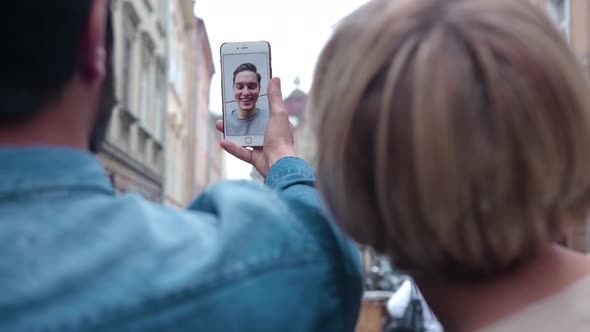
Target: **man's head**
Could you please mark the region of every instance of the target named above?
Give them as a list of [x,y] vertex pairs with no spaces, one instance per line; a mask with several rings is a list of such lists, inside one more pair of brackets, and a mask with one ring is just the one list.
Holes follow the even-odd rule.
[[6,3],[0,15],[0,32],[6,52],[0,52],[0,144],[14,144],[21,145],[34,144],[71,146],[96,151],[103,139],[114,103],[113,65],[112,60],[113,34],[108,7],[109,0],[20,0]]
[[237,67],[233,74],[233,89],[235,98],[239,108],[244,111],[256,111],[256,105],[260,92],[261,75],[258,73],[255,65],[250,63],[244,63]]

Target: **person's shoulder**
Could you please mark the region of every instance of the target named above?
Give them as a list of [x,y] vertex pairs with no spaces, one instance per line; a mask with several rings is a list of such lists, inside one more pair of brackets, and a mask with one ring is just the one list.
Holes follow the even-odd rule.
[[[59,225],[68,224],[58,232],[67,232],[67,245],[56,246],[50,255],[42,251],[36,256],[27,251],[28,257],[67,257],[67,259],[38,259],[43,262],[51,262],[51,268],[44,269],[38,280],[53,281],[58,276],[65,276],[74,285],[89,284],[93,287],[75,287],[68,292],[68,303],[54,301],[56,313],[50,317],[26,320],[40,329],[64,321],[76,331],[93,330],[96,323],[82,318],[97,317],[96,326],[109,322],[139,326],[131,317],[141,317],[143,323],[153,329],[171,330],[170,321],[186,326],[211,330],[233,330],[234,321],[224,322],[228,314],[239,313],[235,319],[243,322],[259,319],[269,325],[268,332],[278,328],[261,308],[280,307],[286,297],[310,305],[309,321],[304,323],[302,319],[289,331],[306,331],[326,307],[325,302],[333,303],[333,296],[311,296],[307,294],[320,294],[327,287],[340,287],[335,293],[355,299],[345,303],[356,303],[356,285],[340,266],[340,256],[327,254],[321,247],[321,241],[313,237],[302,224],[301,220],[270,187],[251,181],[223,181],[208,188],[186,209],[171,207],[150,201],[137,194],[95,195],[64,201],[62,206],[54,208]],[[44,292],[59,294],[63,286],[62,280],[54,284],[45,283]],[[334,305],[334,311],[353,317],[357,309],[345,311]],[[287,310],[281,313],[287,321],[294,311]],[[96,303],[101,303],[106,312],[97,313]],[[24,330],[16,328],[4,328],[0,321],[0,330]],[[215,308],[204,311],[197,308]],[[333,317],[332,312],[323,315]]]
[[254,210],[258,211],[257,215],[282,215],[287,217],[290,212],[277,195],[269,188],[261,183],[245,180],[224,180],[209,186],[191,202],[186,206],[175,206],[149,200],[136,193],[128,193],[120,194],[104,203],[110,205],[109,210],[121,217],[131,214],[145,222],[150,222],[155,219],[160,224],[165,225],[170,221],[174,223],[175,227],[187,222],[191,223],[203,221],[209,223],[213,220],[224,218],[230,212],[237,214],[244,222],[259,220],[244,212]]
[[[321,245],[303,226],[297,214],[293,213],[275,192],[263,184],[250,181],[234,181],[220,182],[207,188],[201,195],[185,208],[168,207],[145,199],[133,194],[120,195],[107,210],[116,215],[119,220],[125,219],[125,223],[134,225],[133,236],[136,240],[143,238],[146,248],[152,247],[157,254],[162,244],[183,249],[175,252],[176,257],[190,266],[189,262],[197,257],[202,257],[209,264],[207,268],[210,274],[214,274],[221,278],[236,279],[228,274],[234,264],[239,264],[245,268],[244,273],[260,269],[276,269],[281,261],[289,258],[295,261],[319,261],[322,255]],[[225,253],[223,259],[215,260],[216,255],[221,252]],[[150,255],[147,248],[145,254]]]
[[260,224],[273,223],[277,220],[287,220],[295,218],[295,215],[275,191],[262,183],[248,180],[224,180],[217,183],[206,188],[188,207],[190,211],[211,213],[223,218],[221,220],[236,218],[243,224]]
[[231,115],[226,117],[228,121],[233,121],[237,120],[237,111],[235,108],[233,111],[232,109],[229,115]]
[[93,204],[92,211],[101,211],[102,215],[110,220],[124,220],[124,223],[130,227],[135,227],[139,232],[144,231],[149,229],[153,230],[157,229],[160,232],[180,230],[189,227],[193,228],[195,225],[211,223],[214,217],[206,213],[194,212],[190,212],[180,206],[176,206],[149,200],[137,193],[121,193],[112,198],[99,200]]
[[294,213],[278,193],[266,185],[258,182],[247,180],[224,180],[208,187],[190,203],[186,207],[168,206],[158,202],[154,202],[134,193],[125,193],[112,197],[96,199],[86,205],[90,207],[87,211],[90,216],[99,216],[113,220],[124,220],[127,226],[133,225],[138,228],[150,228],[162,233],[189,232],[180,238],[192,237],[191,241],[204,237],[222,237],[230,233],[249,232],[260,231],[261,235],[275,238],[300,239],[306,237],[307,232],[301,232],[300,214]]
[[496,321],[481,329],[481,331],[489,332],[504,331],[535,331],[542,325],[544,331],[587,331],[590,321],[590,302],[587,300],[590,295],[590,275],[580,279],[551,295],[537,301]]
[[266,124],[270,117],[270,110],[266,108],[263,109],[257,108],[257,119],[260,123],[264,123],[266,126]]
[[[118,197],[112,209],[124,215],[133,215],[137,219],[141,219],[153,228],[172,228],[171,232],[185,232],[182,238],[196,240],[207,238],[208,242],[215,237],[218,247],[225,246],[239,252],[246,253],[274,246],[296,251],[303,247],[307,249],[320,247],[301,222],[302,214],[295,213],[279,193],[263,183],[250,180],[223,180],[209,186],[185,207],[172,207],[149,201],[135,194],[128,194]],[[240,242],[246,234],[252,241]]]

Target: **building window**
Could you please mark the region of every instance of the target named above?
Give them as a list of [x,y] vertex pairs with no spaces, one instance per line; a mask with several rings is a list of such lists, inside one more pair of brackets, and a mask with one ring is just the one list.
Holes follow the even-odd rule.
[[570,35],[570,0],[548,0],[547,5],[547,10],[550,17],[564,35],[569,42]]
[[136,32],[136,26],[132,21],[130,17],[126,17],[124,25],[123,57],[122,80],[122,104],[125,109],[130,110],[131,106],[130,101],[131,101],[130,96],[132,90],[131,87],[132,82],[131,78],[132,74],[132,58],[134,37]]
[[131,57],[133,44],[132,39],[126,37],[124,41],[123,54],[123,69],[122,90],[123,88],[122,97],[122,104],[125,109],[130,110],[131,108],[130,102],[131,80]]
[[133,56],[138,26],[139,22],[139,18],[133,7],[128,6],[124,8],[123,23],[123,37],[121,69],[121,94],[120,99],[122,103],[122,107],[127,110],[131,110],[133,106],[131,103],[131,96],[133,89]]
[[150,116],[151,106],[150,99],[152,79],[152,73],[151,69],[153,61],[153,51],[154,47],[152,42],[149,39],[149,37],[144,36],[142,48],[142,53],[140,77],[139,98],[139,116],[140,124],[144,126],[147,130],[148,126],[148,117]]
[[186,65],[186,63],[184,57],[184,49],[180,52],[179,63],[179,68],[178,72],[176,85],[177,85],[179,96],[182,98],[180,99],[184,98],[185,93],[184,88],[185,90],[185,71],[187,70]]
[[176,82],[176,78],[178,70],[177,54],[176,49],[175,47],[172,47],[169,56],[169,67],[170,73],[169,71],[170,78],[170,82],[172,82],[175,86]]
[[178,96],[182,99],[184,95],[185,78],[184,73],[187,69],[185,67],[184,54],[183,49],[185,48],[181,45],[176,46],[171,49],[170,56],[170,80],[172,83]]
[[166,85],[167,82],[165,69],[163,65],[159,64],[157,69],[156,76],[156,84],[155,99],[156,97],[155,106],[155,115],[154,132],[156,139],[163,140],[163,129],[164,118],[166,115],[166,101],[165,96],[167,92]]
[[152,163],[159,172],[161,167],[160,163],[161,155],[161,150],[158,145],[154,143],[154,148],[152,156]]
[[168,0],[158,0],[158,10],[159,18],[162,24],[165,24],[168,13],[168,6],[167,4]]

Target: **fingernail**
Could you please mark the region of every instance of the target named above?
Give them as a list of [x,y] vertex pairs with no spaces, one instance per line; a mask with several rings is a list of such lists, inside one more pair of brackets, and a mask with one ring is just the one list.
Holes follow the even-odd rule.
[[280,88],[281,84],[280,78],[278,77],[276,77],[272,79],[272,83],[274,87]]

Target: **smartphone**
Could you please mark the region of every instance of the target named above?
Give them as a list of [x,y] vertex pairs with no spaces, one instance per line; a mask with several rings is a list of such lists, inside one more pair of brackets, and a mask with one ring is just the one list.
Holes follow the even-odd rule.
[[224,126],[224,139],[245,147],[255,147],[262,146],[264,141],[264,135],[270,115],[270,106],[267,92],[269,81],[272,76],[270,43],[264,41],[257,42],[239,42],[222,44],[220,49],[221,55],[222,94]]

